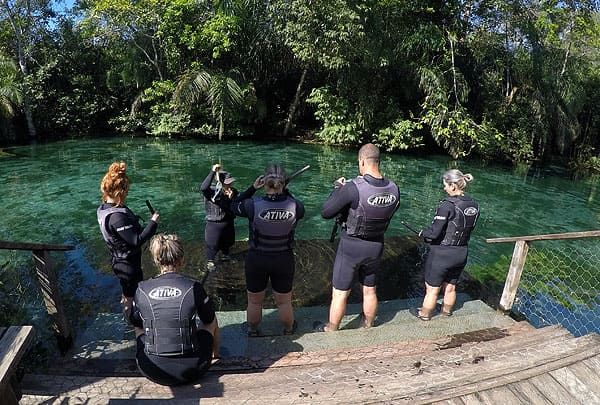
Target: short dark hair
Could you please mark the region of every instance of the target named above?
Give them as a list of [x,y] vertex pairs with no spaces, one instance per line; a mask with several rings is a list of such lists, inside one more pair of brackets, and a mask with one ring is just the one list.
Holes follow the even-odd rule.
[[370,160],[379,163],[380,161],[380,152],[378,147],[371,143],[369,143],[362,146],[358,152],[358,156],[359,160]]

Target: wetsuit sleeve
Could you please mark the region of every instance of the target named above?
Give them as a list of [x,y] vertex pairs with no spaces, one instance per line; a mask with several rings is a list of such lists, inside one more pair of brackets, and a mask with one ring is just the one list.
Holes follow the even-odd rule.
[[421,235],[426,239],[435,240],[439,238],[445,230],[449,219],[453,219],[451,217],[454,213],[454,208],[452,204],[444,200],[438,207],[436,211],[436,214],[429,228],[423,229]]
[[210,200],[214,196],[215,192],[215,191],[210,188],[210,186],[214,178],[215,174],[215,172],[211,170],[200,186],[200,190],[201,192],[205,197],[206,198]]
[[354,183],[350,182],[341,187],[334,189],[327,200],[324,203],[321,212],[322,217],[326,219],[330,219],[354,206],[354,209],[358,202],[358,191]]
[[144,229],[139,233],[137,224],[133,224],[128,216],[121,213],[112,213],[109,218],[109,225],[110,229],[126,242],[130,247],[140,247],[156,233],[158,224],[154,221],[150,220]]
[[207,294],[203,287],[200,283],[196,282],[194,285],[194,295],[196,306],[198,316],[205,325],[212,323],[215,318],[215,314],[213,302]]
[[250,218],[251,215],[253,215],[253,205],[252,196],[256,193],[256,189],[251,185],[248,189],[241,193],[235,198],[231,204],[231,210],[236,216],[240,216]]
[[[135,298],[133,304],[129,319],[131,323],[134,327],[143,328],[143,321],[141,317],[141,314],[137,305],[136,306]],[[136,295],[137,297],[137,292]]]
[[305,214],[305,209],[304,205],[301,201],[297,200],[295,200],[296,204],[296,216],[297,220],[299,220],[303,218]]

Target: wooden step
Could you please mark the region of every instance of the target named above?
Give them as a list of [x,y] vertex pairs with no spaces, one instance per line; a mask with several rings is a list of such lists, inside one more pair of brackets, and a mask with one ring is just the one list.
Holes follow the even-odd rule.
[[[269,353],[263,356],[222,358],[219,362],[212,366],[212,370],[226,372],[238,372],[244,370],[252,370],[274,367],[282,367],[311,364],[320,364],[341,359],[348,360],[352,359],[367,358],[371,356],[385,357],[416,354],[448,349],[478,342],[489,341],[512,336],[521,336],[514,344],[518,345],[519,340],[525,342],[536,338],[541,334],[526,322],[518,322],[502,328],[496,327],[432,339],[424,339],[416,341],[404,341],[391,344],[375,345],[367,351],[364,347],[356,347],[321,350],[307,352]],[[139,376],[134,358],[74,358],[55,362],[43,372],[47,374],[68,375],[107,376]],[[568,334],[566,330],[556,327],[547,327],[547,334],[552,337]]]
[[[381,303],[376,327],[366,330],[359,327],[361,309],[360,305],[350,305],[342,324],[343,329],[333,334],[313,333],[313,322],[326,320],[328,307],[312,307],[298,308],[295,313],[299,328],[294,336],[282,336],[282,328],[275,310],[265,310],[260,329],[263,336],[256,338],[246,337],[245,311],[237,311],[218,313],[218,317],[221,331],[221,358],[257,358],[293,352],[304,352],[381,345],[419,339],[430,339],[496,327],[501,329],[515,323],[511,318],[495,311],[479,300],[468,300],[468,296],[462,294],[453,317],[435,317],[431,322],[423,322],[409,314],[408,308],[417,305],[419,300],[394,300]],[[77,337],[74,350],[69,357],[75,359],[133,359],[135,355],[135,342],[132,328],[125,324],[119,314],[99,314],[98,318],[82,335]]]
[[[545,328],[539,330],[524,332],[496,340],[465,344],[461,346],[427,353],[423,352],[407,354],[394,353],[394,348],[373,348],[370,354],[360,358],[333,352],[326,363],[292,362],[286,367],[282,366],[237,373],[211,370],[200,384],[193,386],[166,388],[151,383],[143,377],[104,377],[29,375],[23,380],[24,392],[30,395],[58,395],[62,398],[81,394],[82,390],[107,399],[130,398],[183,399],[205,398],[213,402],[240,400],[278,401],[282,398],[306,398],[306,403],[330,400],[337,402],[363,402],[367,399],[396,403],[404,402],[442,400],[442,395],[453,397],[467,394],[475,389],[490,389],[501,382],[509,384],[517,373],[522,373],[523,378],[563,367],[574,362],[593,357],[600,353],[600,339],[596,334],[576,339],[565,334],[558,334],[557,328]],[[525,339],[527,334],[539,335],[548,332],[548,341],[540,343],[539,336]],[[515,340],[508,344],[504,339]],[[518,340],[523,343],[519,348]]]

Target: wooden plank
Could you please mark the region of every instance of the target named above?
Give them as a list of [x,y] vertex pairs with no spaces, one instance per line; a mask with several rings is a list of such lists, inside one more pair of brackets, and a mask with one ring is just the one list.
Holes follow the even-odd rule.
[[584,364],[591,368],[595,371],[597,375],[600,375],[600,356],[594,356],[584,360]]
[[14,367],[18,364],[24,354],[27,350],[32,341],[34,335],[33,326],[11,326],[0,341],[0,387],[7,385]]
[[465,405],[465,403],[459,398],[450,398],[445,401],[435,402],[431,405]]
[[508,366],[501,370],[488,370],[482,369],[480,373],[457,381],[437,386],[434,391],[422,391],[412,394],[413,404],[423,404],[440,401],[459,396],[464,400],[463,396],[527,379],[560,368],[568,366],[576,362],[600,355],[600,337],[596,335],[588,335],[578,339],[578,346],[568,353],[550,354],[546,361],[526,368]]
[[443,401],[434,403],[431,405],[465,405],[465,402],[462,401],[461,398],[457,397],[458,398],[453,398]]
[[583,362],[579,362],[568,366],[568,369],[574,373],[577,378],[585,384],[585,386],[597,396],[600,396],[600,383],[599,370],[595,370],[589,367]]
[[508,385],[508,388],[519,397],[526,403],[535,404],[552,404],[552,402],[534,385],[528,380],[523,380]]
[[549,374],[574,397],[580,402],[586,404],[591,403],[600,404],[600,397],[587,387],[585,382],[579,379],[567,366],[550,372]]
[[15,250],[30,250],[32,251],[37,250],[60,251],[64,251],[73,250],[75,247],[72,245],[46,244],[33,243],[21,242],[13,242],[0,240],[0,249]]
[[487,390],[478,393],[479,397],[483,399],[486,404],[494,405],[497,404],[518,404],[523,403],[521,400],[506,387],[498,387]]
[[593,237],[600,237],[600,229],[595,231],[573,232],[565,233],[551,234],[533,235],[527,236],[511,237],[489,238],[485,240],[488,243],[502,243],[522,241],[556,240],[569,239],[577,239]]
[[543,391],[546,397],[551,398],[554,403],[561,404],[576,404],[580,402],[574,397],[549,374],[545,373],[531,378],[530,381],[538,390]]
[[460,398],[464,403],[466,405],[479,405],[483,404],[482,400],[477,396],[474,394],[468,394],[470,395],[461,396]]
[[504,288],[500,302],[500,308],[505,311],[510,311],[514,302],[527,255],[529,247],[528,242],[524,241],[517,241],[515,245],[511,262],[505,283]]
[[66,351],[72,342],[72,331],[66,315],[60,292],[58,280],[55,273],[52,268],[52,261],[50,256],[46,250],[38,251],[36,249],[33,253],[35,264],[37,277],[48,314],[49,314],[52,320],[54,331],[58,339],[59,347],[62,352]]

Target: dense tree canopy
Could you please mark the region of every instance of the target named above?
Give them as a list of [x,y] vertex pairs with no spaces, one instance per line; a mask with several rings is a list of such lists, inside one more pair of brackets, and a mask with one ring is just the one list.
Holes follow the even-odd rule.
[[0,140],[6,143],[37,137],[47,139],[119,132],[172,136],[218,137],[245,136],[315,137],[320,142],[350,145],[372,140],[387,150],[425,150],[429,152],[445,152],[456,158],[475,155],[496,160],[520,163],[559,157],[581,167],[593,167],[600,159],[600,18],[597,1],[513,0],[454,0],[443,2],[428,0],[133,0],[80,0],[72,12],[57,14],[48,1],[0,0]]

